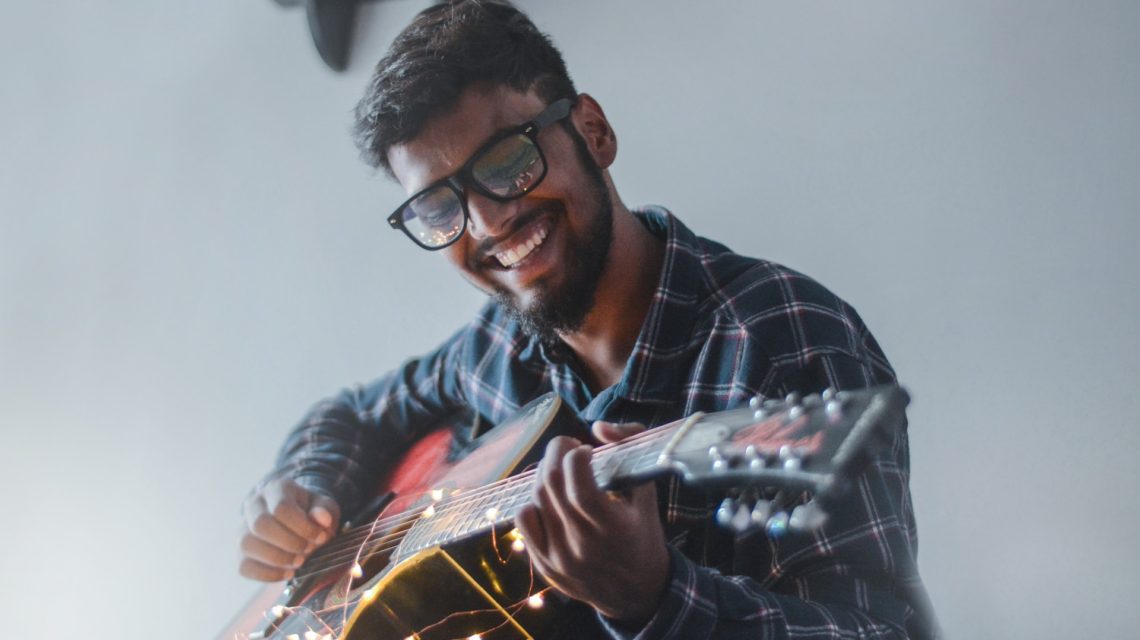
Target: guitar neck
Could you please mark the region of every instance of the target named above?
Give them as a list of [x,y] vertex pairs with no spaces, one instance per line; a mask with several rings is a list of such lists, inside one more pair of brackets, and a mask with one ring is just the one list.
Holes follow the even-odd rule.
[[[432,503],[424,508],[416,525],[406,535],[397,554],[404,557],[421,550],[479,534],[498,526],[510,526],[518,512],[530,502],[535,480],[535,471],[531,469],[510,478],[476,489],[463,491]],[[669,468],[661,464],[660,457],[683,422],[655,429],[620,443],[605,445],[595,450],[591,463],[595,479],[602,489],[614,489],[646,481],[668,472]]]

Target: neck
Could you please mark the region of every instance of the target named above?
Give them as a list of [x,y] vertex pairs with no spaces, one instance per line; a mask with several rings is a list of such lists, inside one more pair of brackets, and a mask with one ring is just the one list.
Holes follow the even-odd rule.
[[613,234],[606,265],[596,292],[594,306],[579,330],[559,336],[575,353],[584,366],[588,385],[596,392],[615,384],[620,380],[654,298],[663,263],[665,250],[664,243],[655,237],[614,195]]

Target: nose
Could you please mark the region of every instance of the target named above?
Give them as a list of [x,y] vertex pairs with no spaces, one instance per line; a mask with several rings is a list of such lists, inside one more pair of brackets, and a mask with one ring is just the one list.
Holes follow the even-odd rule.
[[502,202],[491,199],[469,188],[466,193],[469,218],[467,232],[479,240],[500,238],[506,235],[510,230],[519,210],[519,200],[513,200]]

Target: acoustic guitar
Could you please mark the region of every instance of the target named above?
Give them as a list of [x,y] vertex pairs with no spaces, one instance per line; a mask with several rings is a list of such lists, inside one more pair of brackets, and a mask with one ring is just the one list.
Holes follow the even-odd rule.
[[[557,396],[548,393],[525,406],[516,416],[474,440],[467,456],[451,456],[451,430],[438,429],[409,450],[385,479],[373,505],[344,525],[338,536],[314,552],[288,582],[268,585],[218,637],[222,640],[481,640],[578,638],[593,637],[587,606],[569,601],[540,580],[527,558],[526,542],[512,524],[514,515],[529,501],[534,481],[533,463],[540,458],[546,441],[560,432],[587,439],[585,428]],[[740,531],[758,527],[777,537],[790,529],[812,529],[825,523],[828,507],[841,499],[853,480],[904,423],[908,395],[896,385],[773,400],[754,399],[747,407],[693,416],[596,449],[592,469],[600,486],[613,490],[674,474],[684,483],[727,494],[714,516],[719,524]]]

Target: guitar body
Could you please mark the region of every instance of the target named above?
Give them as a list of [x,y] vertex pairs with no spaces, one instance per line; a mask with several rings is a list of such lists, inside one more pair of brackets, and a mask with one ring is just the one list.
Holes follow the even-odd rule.
[[[429,525],[432,504],[454,492],[490,485],[515,474],[540,459],[547,442],[557,434],[587,439],[588,431],[555,395],[546,395],[525,407],[518,415],[475,440],[469,452],[454,460],[452,427],[439,428],[417,442],[381,481],[377,496],[391,496],[379,514],[361,514],[382,524],[387,514],[416,513],[420,518],[400,520],[387,530],[364,531],[363,541],[373,544],[389,536],[394,548],[380,554],[372,550],[354,557],[359,577],[343,571],[306,576],[308,566],[322,564],[324,548],[314,553],[290,586],[269,585],[219,637],[237,639],[403,640],[409,638],[428,640],[479,637],[483,639],[555,638],[560,609],[566,609],[565,615],[577,615],[578,606],[558,606],[564,599],[550,590],[532,570],[519,536],[509,523],[478,535],[449,540],[404,556],[397,544],[412,531]],[[345,562],[343,550],[327,560]],[[487,504],[492,505],[498,496],[488,491]],[[367,527],[356,527],[358,537]]]

